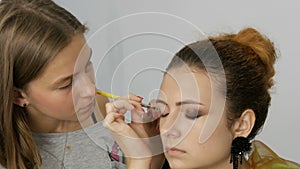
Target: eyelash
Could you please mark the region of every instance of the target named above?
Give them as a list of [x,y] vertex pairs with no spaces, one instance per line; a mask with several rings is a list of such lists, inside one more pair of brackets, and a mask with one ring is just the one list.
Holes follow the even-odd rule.
[[[202,115],[200,111],[197,111],[196,109],[194,113],[192,113],[192,115],[189,115],[188,113],[185,114],[185,116],[187,119],[193,120],[196,119],[202,116]],[[195,114],[195,113],[197,113]],[[196,115],[196,116],[195,116]]]
[[62,89],[66,89],[72,86],[72,80],[69,84],[58,89],[64,90]]
[[[86,66],[85,71],[88,72],[89,72],[92,67],[91,68],[92,64],[92,63],[93,62],[89,61]],[[61,90],[67,89],[72,86],[73,82],[71,81],[70,83],[65,86],[58,88]]]
[[[185,117],[188,119],[193,120],[198,118],[202,116],[202,113],[199,111],[198,110],[196,115],[195,117],[193,112],[193,116],[189,116],[186,112],[185,114]],[[167,114],[161,114],[160,117],[163,118],[169,115],[169,113],[165,113]]]

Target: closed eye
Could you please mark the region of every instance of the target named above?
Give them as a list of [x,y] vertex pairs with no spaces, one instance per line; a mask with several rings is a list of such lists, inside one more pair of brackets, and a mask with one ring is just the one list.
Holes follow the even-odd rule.
[[192,113],[185,113],[185,116],[187,119],[194,120],[202,116],[201,112],[197,111],[196,111]]
[[64,90],[62,89],[67,89],[72,86],[72,80],[70,83],[64,86],[59,88],[59,89]]

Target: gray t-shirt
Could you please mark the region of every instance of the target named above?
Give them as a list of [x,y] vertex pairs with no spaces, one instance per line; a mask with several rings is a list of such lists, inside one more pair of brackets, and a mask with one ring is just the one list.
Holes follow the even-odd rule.
[[108,168],[117,169],[125,169],[125,164],[121,161],[125,161],[122,157],[122,153],[119,148],[116,144],[107,130],[102,126],[102,121],[95,124],[84,129],[66,133],[32,133],[38,147],[42,160],[42,168],[45,169],[110,169]]

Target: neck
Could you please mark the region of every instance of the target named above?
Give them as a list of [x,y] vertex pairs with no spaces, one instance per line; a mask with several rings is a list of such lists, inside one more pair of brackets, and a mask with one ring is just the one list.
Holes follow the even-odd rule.
[[[228,159],[226,160],[221,163],[214,165],[216,166],[211,166],[207,168],[200,168],[203,169],[233,169],[233,163],[230,163],[230,160]],[[248,161],[243,157],[242,163],[241,165],[239,160],[238,162],[238,169],[250,169],[250,166]]]
[[[29,117],[29,126],[31,130],[31,131],[41,133],[61,133],[70,132],[81,129],[85,127],[87,127],[93,124],[95,124],[94,123],[91,117],[90,117],[83,121],[73,120],[59,120],[47,117],[39,118],[32,118],[30,115]],[[44,120],[39,120],[42,119]]]
[[[243,157],[242,162],[242,164],[241,164],[239,159],[238,163],[238,169],[250,169],[250,166],[248,161]],[[219,167],[218,169],[225,169],[223,168],[229,169],[233,169],[233,164],[232,162],[231,164],[229,159],[225,161],[227,162],[222,164],[224,165],[220,166]]]
[[42,122],[32,122],[31,120],[30,127],[31,131],[41,133],[60,133],[69,132],[81,129],[82,128],[79,122],[77,121],[57,121],[53,122],[47,121],[46,120]]

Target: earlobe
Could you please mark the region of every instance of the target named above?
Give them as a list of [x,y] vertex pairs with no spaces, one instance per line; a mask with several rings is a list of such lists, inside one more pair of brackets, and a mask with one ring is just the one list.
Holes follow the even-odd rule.
[[21,107],[26,107],[28,103],[27,102],[26,95],[23,90],[15,88],[14,91],[13,99],[13,103]]
[[250,134],[255,123],[255,114],[253,110],[251,109],[247,109],[241,114],[240,118],[235,121],[234,128],[234,136],[236,137],[243,136],[241,137],[246,137]]

